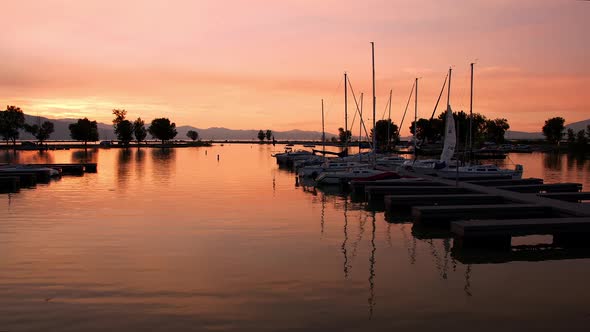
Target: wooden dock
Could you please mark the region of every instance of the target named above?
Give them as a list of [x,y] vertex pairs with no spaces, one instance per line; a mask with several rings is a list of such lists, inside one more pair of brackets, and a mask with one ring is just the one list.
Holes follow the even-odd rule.
[[483,220],[474,220],[453,222],[451,226],[451,231],[455,237],[457,247],[485,247],[489,246],[510,247],[511,237],[515,236],[536,235],[544,234],[553,236],[554,245],[565,246],[583,246],[588,244],[590,237],[590,218],[538,218],[536,219]]
[[32,187],[36,185],[37,183],[37,177],[35,173],[27,172],[9,172],[6,174],[2,174],[2,172],[0,172],[0,178],[7,178],[16,177],[19,179],[19,183],[20,187]]
[[29,166],[38,167],[44,167],[58,169],[64,174],[73,175],[81,175],[84,173],[97,173],[97,163],[74,163],[68,164],[60,163],[58,164],[29,164]]
[[559,192],[555,193],[544,193],[536,194],[541,197],[554,199],[563,201],[574,202],[579,202],[587,200],[590,200],[590,192]]
[[410,181],[403,179],[389,179],[391,180],[369,181],[351,181],[350,184],[351,190],[353,194],[359,194],[364,195],[366,187],[370,186],[372,187],[381,186],[385,187],[388,186],[392,187],[405,186],[419,187],[426,186],[445,186],[439,182],[433,181]]
[[391,210],[398,208],[407,209],[411,207],[420,205],[423,206],[460,205],[483,204],[497,204],[506,202],[503,197],[498,195],[478,194],[428,194],[426,195],[385,195],[384,200],[386,209]]
[[5,193],[11,193],[18,192],[20,187],[20,182],[18,177],[0,177],[0,192]]
[[590,204],[579,203],[590,199],[590,192],[581,192],[583,185],[576,183],[545,184],[542,179],[487,179],[458,181],[429,176],[421,176],[427,181],[439,183],[435,186],[424,186],[420,188],[396,190],[394,186],[366,185],[365,192],[368,199],[383,199],[386,211],[390,216],[400,211],[406,211],[411,208],[413,222],[423,229],[434,226],[450,229],[454,237],[457,249],[479,247],[510,248],[512,236],[521,236],[541,234],[553,234],[553,245],[563,247],[590,247]]
[[[20,168],[12,168],[8,170],[0,170],[0,193],[9,193],[18,192],[20,188],[30,188],[34,187],[39,183],[49,183],[52,179],[52,170],[48,169],[47,168],[59,169],[60,175],[76,175],[80,176],[86,173],[93,173],[97,172],[97,163],[75,163],[73,164],[27,164],[31,168],[24,167]],[[47,169],[38,169],[40,168],[45,168]]]
[[406,185],[402,186],[369,186],[365,187],[365,196],[368,201],[377,200],[383,200],[385,196],[394,194],[401,195],[416,195],[439,194],[464,194],[472,192],[467,189],[442,185],[430,186],[421,186]]
[[412,217],[416,223],[431,225],[449,225],[449,222],[457,220],[484,219],[500,219],[545,217],[554,215],[551,208],[532,204],[486,204],[484,205],[458,205],[436,206],[414,206],[412,209]]

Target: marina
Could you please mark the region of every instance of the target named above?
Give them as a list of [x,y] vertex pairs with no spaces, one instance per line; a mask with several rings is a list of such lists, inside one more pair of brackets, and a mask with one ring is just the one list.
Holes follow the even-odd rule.
[[207,331],[318,332],[387,331],[558,331],[587,332],[590,324],[590,102],[586,92],[590,76],[587,62],[590,1],[348,1],[115,1],[111,0],[57,1],[11,1],[3,5],[0,129],[0,332]]
[[[374,330],[388,330],[398,315],[404,314],[409,324],[427,329],[452,326],[442,316],[424,323],[417,311],[434,315],[452,305],[457,311],[469,311],[474,321],[485,322],[493,305],[496,315],[507,315],[523,307],[534,306],[537,310],[506,322],[523,328],[538,320],[538,312],[554,312],[551,320],[543,323],[553,328],[565,324],[585,326],[586,287],[588,251],[583,248],[563,247],[549,239],[514,236],[510,250],[497,244],[487,249],[459,246],[448,222],[444,228],[414,224],[408,208],[426,200],[408,204],[391,219],[388,211],[370,210],[365,200],[357,202],[338,186],[313,188],[295,180],[295,172],[279,166],[271,155],[283,148],[266,145],[225,144],[203,149],[131,149],[50,151],[41,155],[33,150],[4,155],[0,162],[27,164],[73,164],[96,163],[98,172],[72,176],[0,196],[3,212],[0,248],[5,253],[0,288],[5,295],[0,302],[3,313],[0,323],[11,331],[31,325],[77,330],[93,325],[121,328],[121,321],[135,329],[158,323],[183,329],[203,323],[197,314],[205,306],[222,305],[209,314],[220,322],[231,316],[243,314],[240,325],[259,324],[273,307],[288,306],[306,318],[302,320],[276,310],[274,319],[261,324],[269,329],[278,329],[285,324],[307,329],[323,324],[328,331],[344,323]],[[482,180],[488,190],[499,190],[489,185],[537,183],[582,183],[585,190],[590,183],[585,162],[563,156],[546,168],[546,155],[534,153],[509,156],[526,167],[523,180]],[[563,283],[562,293],[577,292],[575,299],[539,293],[536,285],[548,282]],[[415,188],[456,186],[456,181],[438,179],[414,180]],[[496,303],[490,303],[490,296],[500,292],[507,294],[502,300],[511,304],[498,309]],[[122,302],[144,301],[149,307],[118,305]],[[451,201],[454,194],[443,194],[454,205],[471,205]],[[234,211],[224,207],[232,202],[240,202]],[[504,191],[511,195],[531,197],[536,195]],[[564,308],[580,315],[560,314]],[[169,320],[168,311],[172,310],[178,319]],[[537,242],[544,243],[542,249],[534,249]],[[489,194],[471,193],[470,198]],[[430,294],[438,294],[433,305]],[[263,312],[256,308],[265,302]],[[72,325],[70,317],[80,318]],[[492,203],[508,204],[504,199]]]

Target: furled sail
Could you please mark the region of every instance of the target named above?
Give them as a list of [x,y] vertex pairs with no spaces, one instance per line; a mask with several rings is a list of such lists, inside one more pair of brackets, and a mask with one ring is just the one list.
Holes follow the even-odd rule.
[[441,155],[440,160],[444,162],[448,165],[452,157],[454,156],[456,147],[456,136],[455,123],[452,111],[450,105],[446,111],[445,122],[445,132],[443,149]]

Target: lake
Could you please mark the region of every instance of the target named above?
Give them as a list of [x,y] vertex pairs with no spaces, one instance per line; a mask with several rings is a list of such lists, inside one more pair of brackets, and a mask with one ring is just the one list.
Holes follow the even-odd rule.
[[[470,262],[453,253],[453,241],[448,235],[415,229],[409,219],[388,223],[383,212],[375,212],[334,190],[323,191],[297,185],[294,174],[277,166],[271,154],[282,149],[270,145],[228,144],[209,147],[173,149],[114,149],[35,152],[0,151],[0,162],[10,161],[47,163],[98,162],[98,173],[66,177],[14,194],[0,194],[0,331],[192,331],[215,330],[257,331],[389,331],[393,330],[444,331],[555,330],[587,331],[590,321],[590,260],[584,255],[558,256],[565,259],[527,261],[528,253],[486,257]],[[542,177],[548,182],[581,182],[588,191],[590,187],[590,162],[565,155],[531,154],[511,154],[505,162],[525,165],[524,177]]]

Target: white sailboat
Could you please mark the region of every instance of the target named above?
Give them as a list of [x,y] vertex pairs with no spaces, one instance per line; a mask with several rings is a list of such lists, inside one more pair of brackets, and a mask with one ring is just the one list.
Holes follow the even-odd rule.
[[[473,164],[469,164],[462,166],[448,162],[446,162],[446,166],[437,170],[437,175],[447,178],[469,179],[470,178],[488,178],[509,177],[513,179],[521,179],[524,170],[522,165],[517,164],[514,169],[504,169],[492,164],[481,165]],[[473,63],[471,63],[471,80],[470,117],[469,140],[470,151],[472,148],[472,116],[473,82]],[[456,134],[445,131],[445,146],[446,146],[447,139],[456,145]],[[443,155],[440,156],[442,160],[444,156],[449,162],[455,151],[453,146],[452,154],[450,149],[443,149]],[[449,119],[447,116],[447,124],[449,123]],[[454,122],[453,124],[453,128],[447,128],[454,130]]]
[[[431,159],[417,160],[415,156],[413,161],[407,161],[402,164],[403,169],[412,170],[418,173],[429,175],[436,175],[436,170],[444,168],[450,164],[451,164],[451,160],[455,153],[456,147],[456,134],[455,123],[452,110],[450,106],[450,92],[452,68],[449,68],[448,79],[449,77],[447,104],[447,108],[445,116],[445,130],[443,150],[439,159]],[[417,106],[417,94],[416,92],[415,100]],[[416,115],[414,124],[417,123]],[[417,92],[417,79],[416,81],[416,90]],[[416,133],[416,128],[414,128],[414,133]],[[416,137],[414,137],[414,142],[416,142]]]

